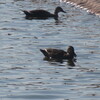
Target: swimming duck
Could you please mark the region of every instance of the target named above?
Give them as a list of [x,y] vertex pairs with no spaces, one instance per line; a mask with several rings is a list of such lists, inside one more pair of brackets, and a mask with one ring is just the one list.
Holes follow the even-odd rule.
[[53,59],[65,59],[72,60],[75,56],[76,58],[76,53],[74,51],[74,47],[73,46],[69,46],[67,50],[67,52],[63,50],[55,49],[50,48],[44,49],[40,49],[40,50],[44,55],[46,58]]
[[54,20],[58,20],[58,14],[59,12],[63,12],[66,13],[62,8],[58,6],[59,7],[56,7],[54,14],[51,13],[45,10],[39,9],[41,10],[33,10],[29,11],[23,10],[23,12],[24,12],[26,16],[24,17],[27,19],[46,19],[51,18],[49,17],[56,19]]

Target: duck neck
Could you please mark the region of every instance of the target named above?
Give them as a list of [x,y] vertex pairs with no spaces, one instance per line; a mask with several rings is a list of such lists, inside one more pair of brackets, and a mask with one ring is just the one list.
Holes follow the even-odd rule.
[[54,13],[57,17],[58,15],[58,11],[56,9]]
[[56,11],[55,10],[54,15],[55,20],[58,20],[58,12]]
[[68,59],[73,59],[74,57],[74,53],[66,53],[68,54],[64,57]]

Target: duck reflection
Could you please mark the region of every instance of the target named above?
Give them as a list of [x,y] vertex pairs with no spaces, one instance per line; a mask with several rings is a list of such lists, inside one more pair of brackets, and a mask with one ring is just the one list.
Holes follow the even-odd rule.
[[61,66],[63,66],[67,65],[63,63],[67,63],[68,67],[69,66],[71,67],[68,69],[73,69],[71,68],[75,66],[76,59],[70,60],[57,59],[50,59],[46,57],[42,59],[51,63],[49,64],[53,64]]
[[51,62],[56,62],[63,63],[63,59],[50,59],[46,57],[44,57],[43,60]]
[[67,63],[69,66],[75,66],[76,59],[74,60],[68,60]]

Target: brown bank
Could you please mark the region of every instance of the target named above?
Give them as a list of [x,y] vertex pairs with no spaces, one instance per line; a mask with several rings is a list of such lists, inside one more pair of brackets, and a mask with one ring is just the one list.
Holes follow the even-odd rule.
[[86,9],[88,10],[92,13],[97,14],[95,15],[100,15],[100,0],[63,0],[61,1],[68,2],[72,2],[76,4],[77,5],[79,5],[84,8],[88,8]]

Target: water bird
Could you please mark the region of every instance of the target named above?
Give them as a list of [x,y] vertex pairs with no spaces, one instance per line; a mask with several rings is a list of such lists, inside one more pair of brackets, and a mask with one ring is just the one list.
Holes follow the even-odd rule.
[[68,51],[66,51],[59,49],[48,48],[46,49],[40,49],[40,50],[44,55],[46,58],[51,59],[66,59],[70,60],[75,59],[73,58],[77,56],[74,50],[74,47],[73,46],[69,46],[67,50]]
[[45,10],[40,9],[38,10],[32,10],[30,11],[22,10],[25,14],[26,15],[25,18],[28,19],[42,19],[55,18],[53,19],[58,20],[58,14],[59,12],[63,12],[66,13],[62,8],[58,6],[58,8],[57,6],[55,10],[53,15],[52,13],[51,13]]

